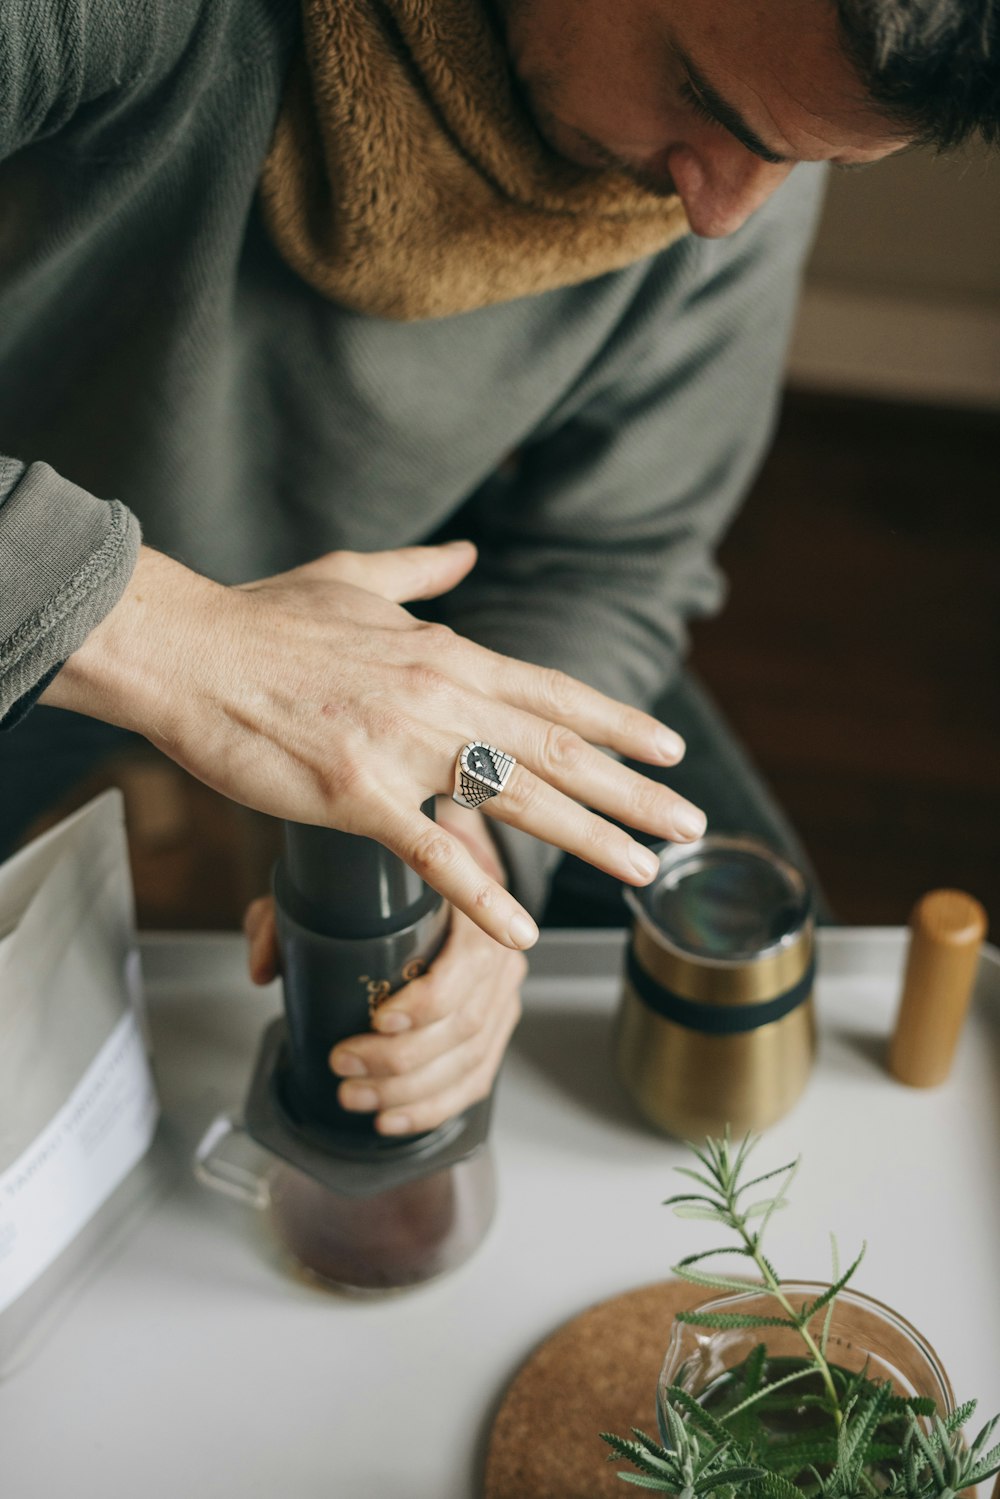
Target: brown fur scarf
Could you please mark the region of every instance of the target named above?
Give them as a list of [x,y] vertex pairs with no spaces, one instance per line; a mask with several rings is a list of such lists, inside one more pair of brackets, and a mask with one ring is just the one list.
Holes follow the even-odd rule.
[[441,317],[577,283],[632,263],[670,244],[688,230],[679,199],[656,197],[619,173],[582,170],[556,156],[541,139],[512,87],[504,45],[485,0],[303,0],[306,47],[290,81],[260,185],[269,232],[287,263],[321,294],[349,308],[389,319],[414,320]]

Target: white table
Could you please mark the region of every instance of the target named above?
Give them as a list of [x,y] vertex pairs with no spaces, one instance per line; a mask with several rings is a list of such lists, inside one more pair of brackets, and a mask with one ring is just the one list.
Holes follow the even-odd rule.
[[[7,1499],[468,1499],[477,1494],[489,1419],[513,1371],[549,1332],[589,1304],[666,1276],[676,1258],[706,1244],[704,1224],[678,1221],[659,1203],[682,1183],[672,1172],[686,1152],[642,1126],[611,1075],[609,1045],[622,935],[546,933],[534,956],[522,1023],[499,1086],[493,1127],[501,1194],[496,1222],[476,1256],[451,1276],[400,1296],[358,1301],[309,1289],[283,1275],[250,1211],[198,1186],[188,1169],[192,1150],[214,1113],[241,1103],[259,1030],[278,1005],[278,992],[251,989],[238,936],[146,938],[144,960],[165,1119],[157,1147],[165,1175],[161,1195],[75,1299],[25,1368],[0,1387],[0,1493]],[[996,1276],[1000,1238],[1000,954],[988,952],[953,1075],[941,1090],[911,1091],[891,1082],[880,1064],[881,1044],[892,1025],[905,937],[901,932],[839,930],[822,934],[818,999],[822,1041],[818,1069],[798,1107],[757,1147],[760,1170],[802,1153],[791,1209],[773,1220],[769,1254],[786,1276],[821,1279],[828,1275],[828,1230],[836,1231],[845,1261],[865,1237],[870,1248],[855,1285],[894,1306],[921,1329],[948,1367],[959,1400],[977,1394],[981,1420],[1000,1410],[1000,1298]]]

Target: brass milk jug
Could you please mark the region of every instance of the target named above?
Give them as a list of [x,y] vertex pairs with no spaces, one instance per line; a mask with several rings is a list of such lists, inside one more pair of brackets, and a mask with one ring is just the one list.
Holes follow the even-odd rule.
[[806,1084],[815,1054],[813,923],[811,894],[803,874],[763,844],[749,838],[709,835],[693,845],[659,847],[660,872],[649,886],[624,891],[633,915],[617,1034],[617,1068],[625,1085],[645,1119],[672,1135],[689,1140],[764,1128],[788,1111]]

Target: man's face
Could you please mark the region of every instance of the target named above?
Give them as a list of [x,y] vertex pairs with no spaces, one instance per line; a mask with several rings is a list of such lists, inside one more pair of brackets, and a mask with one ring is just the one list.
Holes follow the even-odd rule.
[[657,193],[679,193],[694,233],[708,237],[725,236],[740,227],[800,161],[826,161],[857,166],[899,150],[906,142],[864,97],[860,84],[838,45],[836,15],[831,0],[498,0],[505,23],[512,67],[541,133],[558,153],[584,167],[615,167]]

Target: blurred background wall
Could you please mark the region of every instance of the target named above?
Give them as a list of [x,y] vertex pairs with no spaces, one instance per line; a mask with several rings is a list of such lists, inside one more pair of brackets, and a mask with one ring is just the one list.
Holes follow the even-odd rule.
[[885,398],[1000,408],[1000,155],[979,144],[945,157],[926,151],[908,152],[859,171],[831,172],[825,211],[810,266],[790,361],[790,380],[801,388]]
[[727,609],[695,633],[694,660],[799,827],[835,910],[848,922],[899,924],[923,890],[956,885],[978,896],[1000,931],[1000,155],[978,146],[944,157],[916,150],[859,171],[833,172],[789,356],[787,392],[775,441],[755,489],[721,550],[731,587]]

